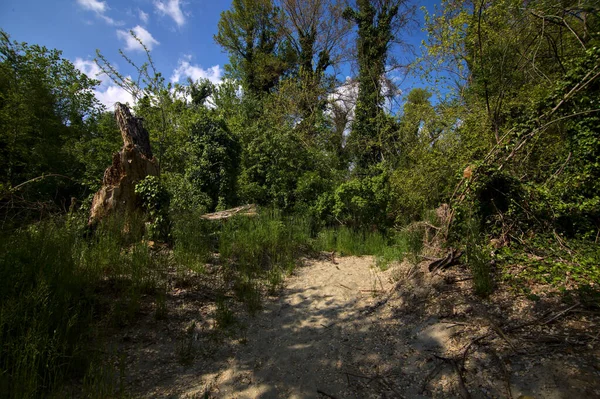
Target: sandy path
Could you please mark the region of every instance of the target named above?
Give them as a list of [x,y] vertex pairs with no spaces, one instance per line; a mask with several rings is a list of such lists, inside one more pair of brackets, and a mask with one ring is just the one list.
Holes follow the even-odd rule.
[[[600,397],[600,348],[591,337],[584,344],[552,346],[536,338],[556,337],[560,331],[567,336],[583,337],[599,319],[584,313],[562,323],[531,327],[508,338],[494,331],[493,325],[506,327],[537,319],[549,309],[556,314],[567,306],[554,297],[534,302],[503,289],[484,301],[472,294],[468,270],[459,267],[433,276],[424,264],[416,268],[405,262],[384,273],[374,267],[374,258],[365,256],[339,258],[335,264],[330,260],[310,260],[286,281],[286,286],[278,297],[265,300],[264,309],[255,316],[243,319],[228,332],[214,329],[214,304],[192,285],[187,289],[174,289],[170,298],[172,310],[168,320],[155,321],[151,311],[117,335],[119,352],[124,354],[127,367],[127,384],[134,397],[183,398],[194,399],[217,398],[463,398],[456,367],[441,358],[462,359],[465,347],[478,337],[488,337],[471,350],[462,373],[468,397],[476,398],[532,397],[549,399]],[[177,353],[185,342],[191,342],[195,355],[191,364],[183,365]],[[393,293],[384,306],[377,306],[389,292]],[[398,282],[393,291],[392,274]]]
[[372,291],[389,290],[390,284],[389,279],[372,266],[374,261],[369,257],[350,257],[338,259],[336,264],[329,262],[311,262],[289,280],[286,288],[278,299],[267,304],[262,314],[252,321],[247,337],[247,345],[230,357],[228,369],[214,376],[213,392],[220,397],[231,398],[306,398],[319,397],[318,390],[337,397],[352,397],[345,372],[353,372],[352,364],[357,357],[369,356],[372,361],[382,360],[380,349],[372,346],[373,342],[368,338],[373,322],[365,311],[375,300]]

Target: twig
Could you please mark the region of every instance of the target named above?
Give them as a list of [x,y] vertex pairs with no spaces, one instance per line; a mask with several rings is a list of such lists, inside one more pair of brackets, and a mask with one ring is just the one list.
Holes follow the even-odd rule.
[[379,378],[377,381],[382,385],[389,390],[390,390],[395,394],[397,398],[404,398],[404,396],[397,391],[390,383],[385,380],[385,378]]
[[447,321],[443,320],[439,322],[445,324],[459,325],[462,326],[472,326],[472,324],[460,322],[454,321]]
[[380,282],[381,290],[384,291],[384,287],[382,283],[381,279],[379,275],[379,273],[375,272],[375,274],[379,281]]
[[445,363],[441,362],[436,365],[428,374],[425,378],[423,382],[422,386],[419,392],[419,394],[423,394],[425,391],[430,381],[438,374],[441,369],[443,364]]
[[317,393],[332,399],[337,399],[337,397],[330,394],[326,393],[323,391],[319,389],[317,389]]
[[508,338],[499,326],[494,323],[490,320],[490,324],[493,329],[497,332],[500,337],[506,341],[513,351],[514,353],[518,353],[519,352],[513,344]]
[[340,283],[339,285],[344,288],[348,289],[349,290],[353,290],[353,289],[345,285]]
[[512,391],[510,381],[510,375],[503,360],[498,355],[494,349],[490,347],[489,349],[490,349],[492,355],[497,361],[498,362],[503,373],[506,386],[507,394],[507,398],[509,399],[513,399]]
[[448,283],[455,283],[467,281],[475,279],[472,277],[465,277],[467,278],[457,279],[453,280]]
[[459,367],[458,362],[452,358],[448,358],[437,355],[434,354],[434,358],[435,357],[451,364],[457,374],[458,378],[459,386],[459,393],[463,399],[469,399],[472,397],[466,387],[465,381],[461,369],[463,367]]
[[22,183],[10,189],[10,192],[14,192],[13,193],[17,191],[22,187],[30,183],[32,183],[37,181],[42,180],[48,177],[59,177],[73,181],[75,180],[73,178],[64,175],[51,173],[53,174],[47,174],[33,178]]
[[562,316],[570,311],[580,305],[578,302],[570,307],[558,313],[543,323],[541,324],[546,325]]
[[348,378],[350,376],[358,378],[367,379],[369,383],[378,377],[378,376],[373,377],[369,376],[356,374],[349,372],[344,372]]
[[470,399],[471,397],[469,392],[466,387],[465,380],[463,374],[456,361],[452,359],[452,364],[459,378],[459,391],[463,399]]
[[423,222],[423,226],[424,225],[430,228],[437,230],[442,230],[442,228],[440,227],[435,226],[427,222]]

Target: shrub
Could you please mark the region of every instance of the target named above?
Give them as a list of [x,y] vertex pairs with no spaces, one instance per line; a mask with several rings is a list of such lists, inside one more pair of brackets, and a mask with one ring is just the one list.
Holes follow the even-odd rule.
[[143,208],[147,213],[149,218],[148,231],[148,237],[155,240],[168,241],[170,236],[170,223],[168,214],[170,198],[168,192],[160,182],[159,178],[155,176],[147,176],[136,185],[135,192],[141,199]]

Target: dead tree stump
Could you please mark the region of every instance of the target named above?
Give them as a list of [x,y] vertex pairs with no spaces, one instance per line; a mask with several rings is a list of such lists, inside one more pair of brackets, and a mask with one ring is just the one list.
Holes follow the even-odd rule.
[[128,214],[136,210],[140,205],[135,193],[135,187],[138,182],[150,175],[157,176],[159,172],[157,163],[152,154],[148,131],[143,127],[142,120],[133,116],[126,105],[115,103],[115,115],[123,140],[123,146],[121,150],[113,155],[112,165],[105,170],[102,186],[98,192],[94,195],[88,225],[95,225],[103,218],[116,213]]

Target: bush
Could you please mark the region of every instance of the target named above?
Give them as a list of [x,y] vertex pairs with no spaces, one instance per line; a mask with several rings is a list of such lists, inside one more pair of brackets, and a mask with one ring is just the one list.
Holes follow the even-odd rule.
[[373,227],[384,228],[392,222],[388,216],[390,193],[388,178],[388,173],[384,170],[375,170],[376,175],[367,177],[355,178],[338,186],[333,195],[333,207],[332,212],[336,219],[355,228],[368,228]]
[[154,176],[148,176],[135,185],[135,192],[141,199],[143,208],[147,213],[149,218],[148,231],[148,235],[150,239],[165,241],[169,241],[170,233],[170,222],[168,213],[170,200],[169,194],[165,188],[161,183],[158,177]]

